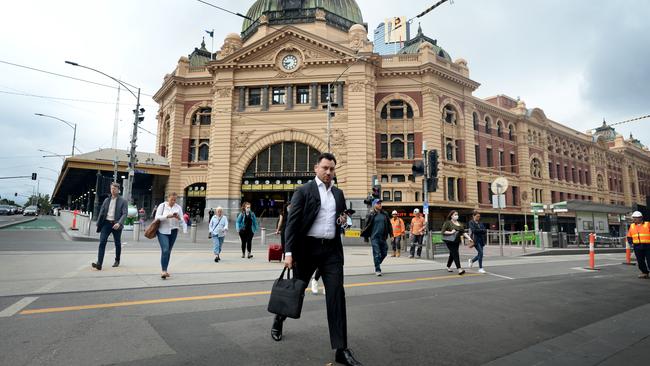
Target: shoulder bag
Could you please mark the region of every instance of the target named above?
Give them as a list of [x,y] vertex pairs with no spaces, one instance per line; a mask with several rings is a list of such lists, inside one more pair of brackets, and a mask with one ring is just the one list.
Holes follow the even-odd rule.
[[[272,289],[267,310],[271,313],[289,318],[296,319],[300,318],[307,284],[302,280],[295,278],[295,270],[294,273],[294,278],[291,278],[291,270],[285,267],[280,276],[274,283]],[[285,272],[287,273],[287,279],[284,278]]]
[[[160,226],[160,222],[158,219],[154,219],[154,221],[145,229],[144,236],[149,239],[153,239],[157,237],[157,232]],[[157,213],[160,209],[160,206],[159,206],[156,211]]]

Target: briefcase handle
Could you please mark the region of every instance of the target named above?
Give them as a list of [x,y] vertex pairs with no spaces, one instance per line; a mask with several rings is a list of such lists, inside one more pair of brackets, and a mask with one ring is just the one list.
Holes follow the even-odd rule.
[[[284,268],[280,276],[279,275],[279,279],[283,279],[286,271],[287,277],[287,279],[291,279],[291,273],[292,269],[285,267]],[[295,272],[294,275],[295,277]]]

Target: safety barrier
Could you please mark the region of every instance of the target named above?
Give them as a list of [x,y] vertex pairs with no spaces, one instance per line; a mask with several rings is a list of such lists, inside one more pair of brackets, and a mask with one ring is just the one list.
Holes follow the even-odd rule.
[[74,230],[73,227],[76,227],[80,235],[89,236],[91,231],[92,219],[92,213],[85,213],[75,210],[76,211],[61,210],[61,216],[63,223],[70,223],[70,228]]

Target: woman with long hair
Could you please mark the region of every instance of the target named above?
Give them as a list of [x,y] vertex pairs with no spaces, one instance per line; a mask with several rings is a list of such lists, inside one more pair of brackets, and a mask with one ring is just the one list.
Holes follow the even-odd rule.
[[452,209],[442,227],[443,242],[444,241],[449,250],[449,256],[447,264],[447,268],[448,272],[454,272],[451,268],[452,263],[455,263],[459,275],[463,275],[466,271],[461,268],[460,261],[459,248],[461,241],[462,236],[471,242],[472,238],[466,233],[464,225],[459,220],[459,212]]
[[180,205],[176,204],[177,198],[177,194],[173,192],[168,195],[167,201],[160,204],[157,209],[155,219],[159,221],[160,223],[157,233],[157,237],[161,250],[161,267],[162,271],[161,276],[163,280],[171,276],[167,272],[172,250],[178,234],[179,228],[182,227],[184,233],[187,233],[187,225],[183,219],[183,211]]
[[248,259],[253,258],[252,251],[252,240],[254,235],[258,229],[258,221],[254,213],[251,209],[251,204],[245,201],[242,206],[241,211],[237,217],[236,224],[236,231],[239,233],[241,241],[242,258],[246,258],[246,251],[248,251]]

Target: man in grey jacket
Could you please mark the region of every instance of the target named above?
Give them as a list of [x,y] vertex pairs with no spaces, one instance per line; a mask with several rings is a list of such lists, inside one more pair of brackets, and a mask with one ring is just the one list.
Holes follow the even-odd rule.
[[118,267],[120,263],[121,247],[121,235],[128,212],[128,204],[126,200],[119,195],[120,184],[116,183],[112,183],[110,188],[111,196],[105,199],[100,210],[97,223],[97,230],[100,234],[100,238],[98,255],[98,259],[96,263],[92,263],[92,267],[97,270],[101,270],[105,252],[108,236],[112,233],[115,244],[116,255],[113,267]]

